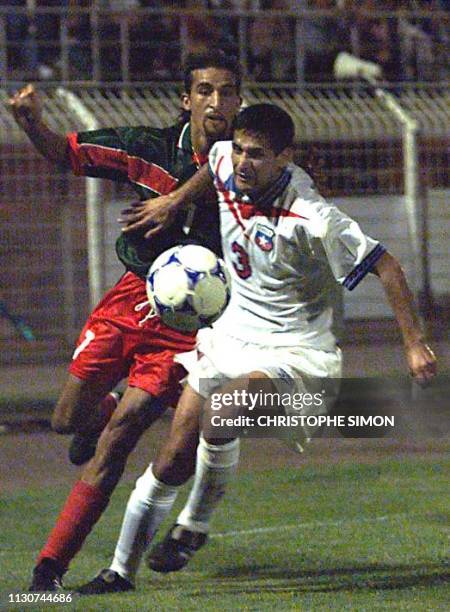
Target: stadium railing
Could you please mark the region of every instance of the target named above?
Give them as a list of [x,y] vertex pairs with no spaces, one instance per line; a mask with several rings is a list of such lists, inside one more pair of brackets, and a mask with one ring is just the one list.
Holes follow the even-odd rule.
[[[310,79],[308,54],[317,52],[322,71],[327,54],[336,50],[350,51],[356,56],[377,61],[373,55],[390,55],[386,65],[389,80],[427,80],[436,81],[448,78],[448,51],[450,16],[447,10],[365,10],[360,7],[354,10],[295,8],[295,3],[283,10],[266,10],[159,8],[140,8],[137,1],[132,9],[114,12],[105,0],[94,0],[87,6],[78,6],[74,1],[67,7],[41,6],[35,2],[26,2],[23,7],[0,5],[0,79],[11,82],[39,78],[43,80],[128,83],[158,78],[165,81],[180,78],[179,65],[190,50],[219,45],[238,55],[246,77],[262,80],[292,81],[298,84]],[[372,32],[369,24],[375,24]]]

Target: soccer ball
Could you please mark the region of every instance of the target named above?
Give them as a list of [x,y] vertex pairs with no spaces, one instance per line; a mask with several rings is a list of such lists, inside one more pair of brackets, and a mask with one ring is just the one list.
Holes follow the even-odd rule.
[[209,326],[219,318],[225,309],[230,299],[230,278],[226,270],[224,262],[208,249],[197,245],[181,245],[169,249],[160,255],[153,263],[148,273],[146,281],[146,287],[148,298],[155,311],[166,325],[180,331],[187,332],[192,332]]

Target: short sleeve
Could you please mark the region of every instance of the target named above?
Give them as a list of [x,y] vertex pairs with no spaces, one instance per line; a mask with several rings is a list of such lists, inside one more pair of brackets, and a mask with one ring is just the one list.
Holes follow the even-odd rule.
[[[373,267],[386,250],[379,242],[364,233],[358,223],[334,206],[328,203],[316,193],[313,201],[309,201],[306,206],[301,207],[301,201],[294,206],[304,212],[304,219],[301,223],[310,239],[314,240],[320,240],[326,257],[335,279],[349,290],[353,290]],[[312,188],[311,193],[315,193]]]
[[379,242],[364,234],[358,223],[334,207],[330,207],[327,212],[328,217],[327,230],[323,238],[323,244],[330,266],[337,281],[344,285],[349,290],[353,290],[373,267],[386,249]]

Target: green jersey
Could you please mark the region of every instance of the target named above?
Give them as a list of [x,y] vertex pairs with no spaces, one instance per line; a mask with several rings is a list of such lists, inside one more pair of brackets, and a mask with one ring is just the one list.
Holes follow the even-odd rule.
[[[167,128],[133,127],[109,128],[68,134],[68,139],[71,167],[76,175],[104,178],[119,182],[128,182],[135,190],[141,200],[167,194],[189,179],[197,171],[199,163],[207,162],[199,159],[194,153],[191,140],[190,124],[177,124]],[[152,262],[160,253],[177,244],[188,242],[196,242],[213,250],[216,254],[220,255],[220,237],[217,205],[211,202],[211,206],[203,207],[200,213],[195,213],[190,223],[190,230],[188,236],[183,229],[186,223],[186,212],[179,213],[173,225],[167,230],[150,239],[144,239],[145,230],[131,233],[121,234],[116,243],[116,253],[127,269],[142,277],[145,276]]]

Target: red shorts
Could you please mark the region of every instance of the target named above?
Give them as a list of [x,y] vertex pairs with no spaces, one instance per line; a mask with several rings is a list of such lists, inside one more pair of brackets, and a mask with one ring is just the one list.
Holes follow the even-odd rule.
[[150,311],[150,307],[144,304],[148,300],[145,288],[145,281],[131,272],[127,272],[112,289],[108,291],[89,317],[80,335],[69,371],[82,380],[94,380],[99,389],[103,388],[105,394],[110,390],[122,379],[128,377],[129,386],[140,388],[155,397],[163,397],[173,404],[179,394],[179,382],[186,374],[184,368],[172,360],[177,353],[193,350],[195,343],[195,334],[184,334],[168,327],[156,316],[143,320]]

